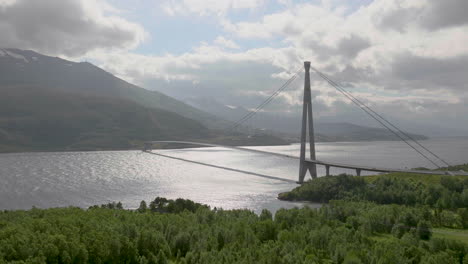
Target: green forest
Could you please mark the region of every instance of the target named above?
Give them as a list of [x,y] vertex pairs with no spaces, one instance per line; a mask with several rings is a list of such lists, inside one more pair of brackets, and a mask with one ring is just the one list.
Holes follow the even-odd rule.
[[[334,200],[353,201],[360,202],[364,201],[382,205],[401,205],[428,211],[428,215],[425,219],[431,226],[462,229],[468,229],[468,176],[425,175],[402,173],[392,173],[385,175],[362,177],[348,175],[328,176],[309,181],[289,192],[279,194],[279,199],[293,201],[307,201],[327,203]],[[466,169],[468,165],[458,165],[457,169]]]
[[455,210],[468,207],[468,176],[454,176],[426,175],[396,173],[387,175],[363,177],[352,176],[343,174],[336,176],[321,177],[306,183],[289,192],[279,194],[279,198],[285,200],[297,200],[319,202],[326,202],[337,199],[360,200],[371,201],[380,204],[395,204],[417,206],[426,206],[437,209],[450,209]]
[[[129,210],[120,202],[92,206],[87,209],[73,207],[63,208],[0,211],[0,263],[266,263],[373,263],[377,264],[410,263],[468,263],[468,177],[393,173],[389,174],[363,177],[344,175],[325,177],[311,180],[289,192],[280,194],[279,199],[324,202],[320,209],[307,208],[280,209],[274,215],[266,209],[259,214],[249,210],[223,210],[180,198],[175,200],[157,197],[152,201],[141,201],[139,209]],[[467,170],[468,164],[450,168],[456,170]]]
[[[158,197],[149,203],[142,201],[138,210],[126,210],[121,203],[111,203],[86,209],[76,208],[33,209],[26,211],[0,211],[0,263],[269,263],[447,263],[467,263],[468,242],[447,236],[441,230],[433,227],[439,226],[435,210],[429,206],[412,206],[393,204],[384,205],[362,200],[333,200],[319,209],[279,209],[273,218],[271,211],[264,210],[258,215],[248,210],[222,210],[182,199],[172,200]],[[451,208],[438,211],[442,215],[450,215],[453,219],[451,229],[459,228],[460,232],[466,232],[459,226],[466,223],[466,212]]]

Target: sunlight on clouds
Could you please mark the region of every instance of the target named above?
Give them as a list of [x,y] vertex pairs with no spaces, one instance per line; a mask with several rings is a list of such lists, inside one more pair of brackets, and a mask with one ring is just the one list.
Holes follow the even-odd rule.
[[294,74],[294,73],[285,72],[283,71],[284,72],[275,73],[271,74],[271,77],[276,79],[287,80],[291,78]]
[[6,7],[6,6],[14,4],[16,1],[17,0],[0,0],[0,6]]
[[162,3],[163,10],[169,15],[173,16],[176,15],[180,15],[195,14],[203,16],[206,15],[225,15],[228,11],[238,9],[253,9],[258,7],[262,5],[265,0],[185,0],[181,1],[177,0],[169,0]]
[[225,38],[221,36],[218,36],[214,41],[214,43],[223,47],[229,48],[232,49],[239,49],[240,47],[233,41]]

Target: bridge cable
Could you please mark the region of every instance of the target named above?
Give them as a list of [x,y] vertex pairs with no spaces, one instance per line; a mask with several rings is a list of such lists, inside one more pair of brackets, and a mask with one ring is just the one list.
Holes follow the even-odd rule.
[[281,92],[293,81],[297,78],[298,71],[288,80],[276,91],[271,95],[263,102],[253,111],[251,111],[244,116],[239,120],[231,127],[230,126],[229,130],[236,128],[246,121],[252,117],[265,106],[269,103]]
[[186,159],[160,153],[156,153],[151,151],[143,151],[147,153],[171,159],[187,162],[200,165],[226,170],[241,173],[255,176],[269,179],[281,181],[291,183],[296,183],[296,181],[284,178],[273,176],[257,173],[238,169],[227,167],[212,164]]
[[238,127],[246,121],[248,120],[256,114],[267,105],[274,99],[283,91],[299,76],[299,72],[302,70],[299,68],[290,79],[289,79],[277,90],[252,111],[250,111],[245,115],[237,121],[230,127],[225,131],[229,131],[234,129]]
[[[395,128],[399,132],[403,135],[407,137],[428,152],[448,166],[451,166],[447,162],[431,151],[425,147],[412,137],[400,129],[385,118],[381,115],[376,112],[338,84],[332,80],[324,74],[311,66],[311,69],[317,73],[317,74],[324,79],[337,90],[344,95],[365,112],[388,130],[394,134],[409,146],[438,168],[441,168],[435,162],[424,154],[414,146],[408,142],[408,140],[404,138],[398,133],[392,129],[387,125],[389,125]],[[386,122],[387,124],[383,123]]]
[[348,92],[338,86],[336,86],[337,84],[322,74],[322,75],[318,74],[326,80],[335,88],[339,91],[349,99],[361,109],[378,122],[384,127],[395,135],[399,138],[405,143],[412,148],[427,160],[431,163],[438,168],[440,168],[440,166],[411,144],[399,134],[392,129],[374,115],[362,105],[358,102],[361,102],[358,100]]
[[365,104],[357,98],[355,97],[349,92],[342,88],[342,89],[352,97],[356,99],[358,102],[362,104],[362,106],[366,108],[373,113],[390,125],[392,127],[396,129],[397,131],[405,136],[413,142],[436,158],[447,166],[451,166],[449,163],[433,152],[427,148],[409,134],[403,131],[395,125],[381,115]]
[[329,78],[324,74],[315,69],[314,70],[323,78],[332,82],[339,87],[340,87],[342,91],[352,97],[365,108],[367,109],[380,118],[399,132],[415,143],[443,163],[448,166],[452,166],[450,164],[430,150],[424,146],[410,135],[403,131],[395,125],[381,115],[365,104],[342,87],[338,84]]

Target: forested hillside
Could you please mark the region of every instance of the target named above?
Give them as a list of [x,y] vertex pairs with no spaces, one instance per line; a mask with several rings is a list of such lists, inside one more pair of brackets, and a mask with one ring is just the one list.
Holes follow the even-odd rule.
[[[459,208],[468,208],[468,176],[453,176],[425,175],[402,173],[395,173],[387,175],[362,177],[357,176],[345,175],[321,177],[307,182],[291,191],[279,195],[279,199],[290,200],[298,200],[320,202],[327,202],[331,200],[342,199],[362,200],[375,202],[381,204],[397,204],[417,206],[428,206],[434,208],[451,209],[455,210]],[[465,220],[468,228],[468,213]]]
[[63,150],[126,149],[130,148],[141,147],[141,142],[147,140],[156,140],[188,138],[193,139],[202,138],[206,139],[209,135],[209,130],[198,122],[164,110],[144,107],[127,100],[72,93],[40,87],[29,86],[0,87],[0,147],[0,151],[23,151],[40,150],[44,151]]
[[[464,248],[456,260],[438,260],[439,262],[425,262],[421,260],[421,263],[466,263],[466,257],[460,257],[467,253],[468,237],[468,176],[460,176],[426,175],[403,173],[389,173],[391,174],[363,177],[344,175],[323,177],[309,181],[291,191],[279,195],[280,200],[301,201],[329,202],[332,208],[339,204],[342,209],[332,211],[338,214],[341,219],[346,219],[347,223],[354,226],[358,218],[369,224],[369,228],[379,230],[383,233],[390,233],[395,237],[399,237],[402,241],[407,233],[415,232],[420,234],[420,238],[426,237],[428,240],[432,235],[436,238],[450,238],[462,242]],[[445,169],[457,171],[468,169],[468,164],[449,167]],[[456,251],[458,247],[452,244],[449,249]],[[409,263],[420,263],[420,260],[412,259]],[[433,230],[425,234],[419,232],[423,230]],[[368,209],[359,212],[363,207]],[[395,263],[406,263],[397,260]]]
[[[391,173],[393,174],[363,177],[344,175],[323,177],[309,181],[289,192],[279,194],[279,198],[283,200],[296,201],[332,202],[339,200],[344,204],[355,202],[370,202],[381,208],[396,207],[402,208],[406,207],[411,208],[415,212],[419,211],[421,215],[414,215],[410,217],[412,224],[406,226],[417,227],[417,222],[423,220],[428,222],[424,225],[446,229],[438,231],[442,234],[459,234],[458,238],[468,243],[468,176],[449,176],[400,173]],[[468,164],[449,167],[448,169],[453,170],[468,169]],[[394,222],[390,221],[393,225],[392,232],[397,232],[400,227],[396,226]],[[386,212],[386,216],[390,217],[396,213]]]
[[10,49],[0,49],[0,82],[0,86],[30,86],[60,89],[66,92],[78,93],[82,93],[131,101],[145,107],[161,109],[179,114],[187,118],[196,120],[211,128],[216,128],[226,124],[214,116],[199,110],[175,99],[158,92],[147,90],[127,82],[88,62],[74,62],[55,57],[47,56],[30,50]]
[[44,55],[31,51],[15,49],[0,49],[0,152],[33,151],[98,150],[141,148],[144,140],[188,140],[205,141],[231,145],[272,145],[288,143],[277,137],[269,135],[250,137],[241,133],[232,133],[224,130],[229,123],[158,92],[144,89],[129,83],[87,62],[78,63]]

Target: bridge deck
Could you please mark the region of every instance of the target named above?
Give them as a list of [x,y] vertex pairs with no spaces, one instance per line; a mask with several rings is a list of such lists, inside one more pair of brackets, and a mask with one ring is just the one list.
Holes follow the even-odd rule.
[[[379,172],[386,172],[384,173],[394,172],[413,173],[420,174],[443,175],[459,175],[468,176],[468,173],[461,171],[441,171],[409,170],[403,169],[383,168],[366,166],[345,164],[343,163],[330,162],[317,160],[305,159],[306,162],[313,163],[326,166],[357,170]],[[219,147],[232,149],[260,154],[270,155],[295,159],[299,159],[299,157],[285,154],[265,151],[233,146],[205,143],[186,141],[150,141],[145,144],[168,143],[172,143],[194,145],[212,147]]]
[[419,174],[438,175],[447,175],[451,174],[456,175],[461,175],[468,176],[468,173],[464,172],[450,171],[445,171],[423,170],[408,170],[404,169],[384,168],[374,167],[357,165],[353,165],[333,162],[327,162],[323,161],[306,159],[305,161],[308,162],[322,165],[326,166],[357,170],[358,169],[363,171],[386,172],[384,173],[392,172],[415,173]]

